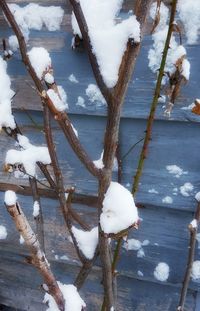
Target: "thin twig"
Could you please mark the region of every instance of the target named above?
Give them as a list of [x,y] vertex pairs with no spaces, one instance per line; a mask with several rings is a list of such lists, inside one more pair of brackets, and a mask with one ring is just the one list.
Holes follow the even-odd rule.
[[153,124],[155,116],[155,114],[158,102],[158,99],[160,95],[161,86],[162,80],[164,73],[167,56],[170,45],[170,41],[173,31],[173,23],[175,19],[177,0],[173,0],[172,2],[170,18],[168,31],[163,52],[161,63],[158,76],[156,85],[153,99],[150,112],[147,123],[146,133],[142,149],[140,155],[138,163],[138,165],[134,179],[132,190],[132,194],[135,196],[136,192],[137,192],[140,179],[143,170],[144,164],[147,154],[149,143],[151,139],[152,129]]
[[184,307],[186,298],[191,275],[192,267],[194,260],[195,250],[196,240],[199,222],[200,222],[200,202],[198,202],[194,219],[196,221],[195,225],[189,224],[188,228],[190,235],[189,249],[188,256],[187,264],[184,278],[183,282],[180,296],[179,305],[177,308],[177,311],[184,311]]

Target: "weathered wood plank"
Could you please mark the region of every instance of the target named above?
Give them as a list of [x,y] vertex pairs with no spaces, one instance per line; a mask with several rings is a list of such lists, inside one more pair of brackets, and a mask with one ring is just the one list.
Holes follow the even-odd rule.
[[[137,202],[170,208],[193,211],[195,208],[194,194],[199,191],[199,176],[197,168],[199,149],[199,127],[198,123],[194,123],[166,122],[156,121],[144,170],[144,174],[141,180],[141,184],[137,198]],[[64,145],[65,139],[56,126],[55,128],[55,142],[59,156],[61,165],[65,172],[65,180],[66,186],[75,185],[78,192],[86,194],[97,194],[97,181],[87,172],[74,155],[68,144]],[[144,137],[145,121],[128,119],[123,119],[121,125],[120,133],[121,155],[123,159],[122,181],[124,185],[130,189],[136,169],[138,156],[141,148],[142,141],[125,157],[126,154],[134,144]],[[106,119],[102,117],[71,115],[72,122],[79,133],[80,140],[87,150],[90,156],[94,160],[99,159],[102,151],[102,147],[103,137]],[[37,129],[32,126],[26,126],[31,123],[28,117],[24,118],[23,114],[17,113],[17,123],[23,127],[23,133],[30,138],[32,143],[39,144],[44,144],[44,135]],[[6,152],[9,148],[13,148],[14,144],[12,139],[7,139],[6,135],[1,133],[0,137],[1,151],[0,165],[3,166]],[[27,184],[26,180],[22,179],[15,181],[11,175],[4,173],[1,169],[0,176],[0,181],[9,183],[16,182],[20,185]],[[166,168],[167,165],[178,165],[185,173],[178,178],[168,172]],[[194,188],[187,197],[181,194],[180,189],[186,182],[191,182]],[[42,126],[42,119],[39,113],[30,114],[37,125]],[[170,196],[173,201],[172,205],[161,202],[166,196]],[[113,180],[116,178],[116,172],[114,172]]]

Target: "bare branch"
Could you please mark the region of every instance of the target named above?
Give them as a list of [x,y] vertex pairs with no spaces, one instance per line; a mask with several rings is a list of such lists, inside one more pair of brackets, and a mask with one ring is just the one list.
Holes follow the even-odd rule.
[[175,17],[176,12],[177,0],[173,0],[172,4],[168,31],[163,52],[161,63],[158,76],[156,85],[153,99],[150,112],[147,123],[146,133],[142,149],[140,155],[137,169],[135,177],[134,175],[134,180],[132,190],[133,195],[135,195],[138,189],[140,178],[142,174],[145,159],[146,159],[149,143],[151,138],[153,122],[154,122],[155,114],[158,102],[158,99],[160,95],[161,85],[165,67],[166,60],[168,52],[170,41],[173,31],[173,24]]
[[7,209],[11,216],[15,224],[17,229],[24,239],[26,244],[30,251],[31,255],[31,263],[38,269],[44,280],[44,281],[48,287],[48,292],[52,295],[56,302],[58,306],[59,310],[64,311],[65,309],[65,302],[61,291],[51,270],[48,262],[42,250],[39,242],[35,234],[31,228],[28,221],[25,216],[21,208],[18,203],[10,206],[6,205]]
[[196,222],[194,226],[191,224],[189,224],[188,229],[190,234],[190,238],[189,247],[187,264],[184,278],[183,282],[180,296],[179,305],[177,308],[177,311],[184,311],[184,308],[186,297],[189,284],[191,275],[192,267],[194,260],[195,250],[197,231],[198,231],[198,227],[200,220],[200,201],[199,203],[198,201],[194,219]]

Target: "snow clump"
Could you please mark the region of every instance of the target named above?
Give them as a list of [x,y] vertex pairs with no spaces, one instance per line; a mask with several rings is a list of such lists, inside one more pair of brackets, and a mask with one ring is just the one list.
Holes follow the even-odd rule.
[[135,205],[133,197],[131,192],[117,182],[111,182],[111,183],[105,195],[103,202],[103,207],[102,212],[100,216],[100,224],[103,231],[108,234],[113,233],[115,234],[127,228],[137,222],[139,218],[137,208]]

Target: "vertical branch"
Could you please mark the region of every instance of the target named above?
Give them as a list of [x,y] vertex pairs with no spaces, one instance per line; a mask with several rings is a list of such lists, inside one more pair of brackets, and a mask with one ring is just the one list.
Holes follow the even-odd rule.
[[6,205],[7,209],[13,220],[15,224],[17,229],[24,239],[26,244],[30,251],[32,259],[31,263],[38,269],[44,280],[44,281],[48,287],[48,292],[52,295],[56,302],[58,306],[59,310],[64,311],[65,309],[65,302],[61,291],[51,270],[48,262],[42,250],[39,242],[35,234],[31,228],[28,221],[25,216],[21,208],[17,202],[12,205]]
[[138,189],[139,182],[141,177],[144,165],[144,162],[146,158],[149,144],[151,138],[153,122],[154,122],[155,114],[158,102],[158,99],[160,95],[161,85],[165,67],[168,51],[170,47],[170,41],[173,31],[173,23],[175,19],[177,0],[173,0],[172,4],[168,31],[163,52],[161,63],[158,76],[156,85],[153,99],[150,112],[147,123],[146,133],[142,149],[140,155],[138,165],[134,179],[132,190],[133,195],[135,195]]
[[35,177],[31,178],[29,178],[29,181],[32,193],[34,203],[35,205],[36,201],[39,207],[38,215],[34,216],[34,217],[36,224],[36,230],[39,241],[43,251],[45,253],[44,235],[44,226],[42,209],[41,204],[40,197],[38,192],[37,181]]
[[188,229],[190,234],[190,238],[189,247],[187,264],[184,278],[183,282],[180,296],[179,305],[177,308],[177,311],[184,311],[184,307],[187,293],[188,288],[191,275],[192,267],[194,260],[195,251],[196,239],[198,228],[198,227],[200,220],[200,202],[198,202],[197,205],[195,216],[193,221],[189,224]]

